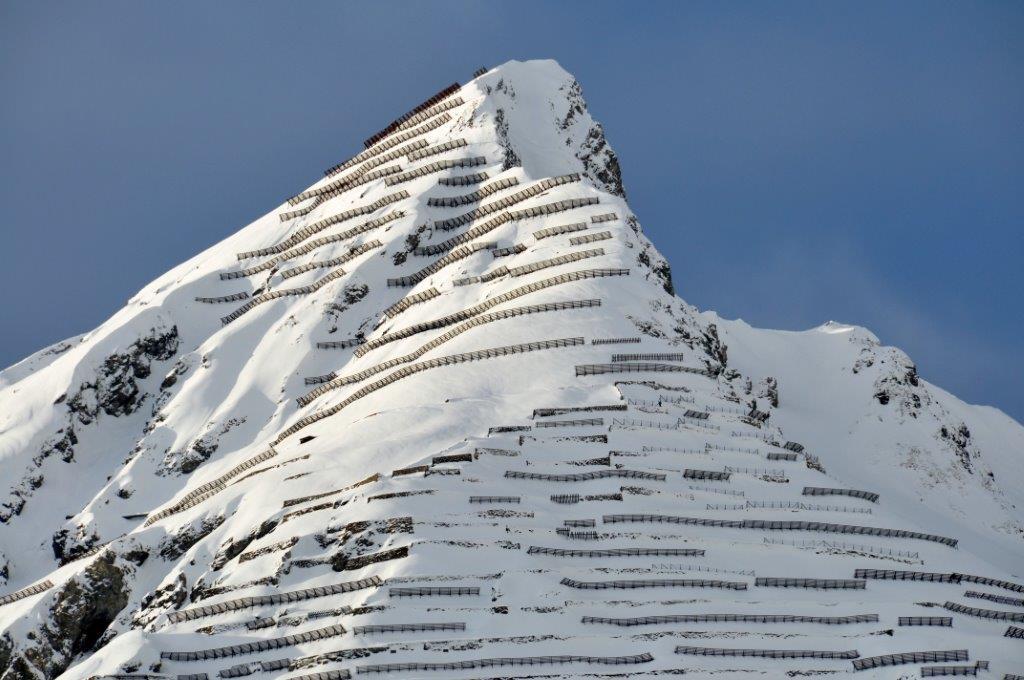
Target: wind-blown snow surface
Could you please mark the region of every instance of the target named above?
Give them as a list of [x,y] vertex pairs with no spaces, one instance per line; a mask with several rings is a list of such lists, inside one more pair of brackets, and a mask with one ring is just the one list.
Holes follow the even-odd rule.
[[[310,190],[337,192],[284,205],[151,283],[103,326],[38,353],[0,374],[0,463],[5,494],[0,509],[0,594],[32,594],[0,601],[1,678],[119,676],[301,677],[316,673],[464,677],[644,675],[684,671],[695,678],[853,671],[866,658],[902,652],[949,652],[915,663],[861,670],[861,677],[918,676],[920,666],[971,666],[988,660],[994,673],[1024,673],[1024,641],[1002,636],[1024,618],[1023,428],[996,409],[971,406],[919,378],[910,360],[863,329],[833,323],[802,333],[762,330],[696,310],[674,295],[668,265],[644,236],[626,203],[617,159],[588,113],[578,84],[553,61],[509,62],[476,78]],[[835,652],[834,658],[700,655],[698,648]],[[865,578],[862,568],[937,573],[937,580]],[[952,626],[900,625],[899,617],[939,617]],[[818,579],[780,584],[763,578]]]

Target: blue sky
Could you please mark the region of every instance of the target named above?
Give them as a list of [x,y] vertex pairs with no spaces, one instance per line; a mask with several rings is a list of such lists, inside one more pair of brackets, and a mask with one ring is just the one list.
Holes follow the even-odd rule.
[[592,112],[620,156],[631,207],[672,265],[679,293],[689,302],[761,326],[803,330],[830,319],[864,325],[910,354],[924,377],[972,402],[993,404],[1024,421],[1024,266],[1024,3],[870,2],[407,2],[143,2],[41,3],[0,1],[0,222],[4,243],[0,256],[0,365],[10,365],[38,348],[97,326],[148,281],[262,214],[361,147],[362,139],[442,86],[509,59],[555,58],[581,81]]

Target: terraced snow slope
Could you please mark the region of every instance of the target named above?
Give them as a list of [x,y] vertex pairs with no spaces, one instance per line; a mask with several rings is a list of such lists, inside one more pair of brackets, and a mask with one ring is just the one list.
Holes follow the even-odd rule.
[[[674,294],[668,265],[646,238],[627,204],[616,157],[587,111],[579,85],[553,61],[510,62],[443,92],[372,140],[371,146],[272,212],[154,281],[98,329],[41,351],[0,374],[0,631],[1,679],[117,677],[191,678],[498,677],[779,677],[838,673],[876,679],[950,673],[1024,674],[1023,428],[996,410],[968,405],[919,378],[910,359],[860,328],[831,323],[801,334],[757,329],[690,307]],[[663,111],[661,135],[684,134]],[[727,253],[710,253],[732,277]]]

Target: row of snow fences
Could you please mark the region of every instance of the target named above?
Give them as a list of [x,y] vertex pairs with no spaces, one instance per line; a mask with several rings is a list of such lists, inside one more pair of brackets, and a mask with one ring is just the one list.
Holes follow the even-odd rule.
[[533,411],[533,418],[547,417],[580,412],[615,411],[627,411],[627,404],[613,404],[611,405],[601,405],[574,407],[538,408]]
[[410,662],[357,666],[357,674],[386,673],[405,671],[453,671],[481,668],[517,666],[556,665],[575,663],[587,663],[603,665],[631,665],[652,662],[654,658],[649,652],[637,655],[608,657],[572,655],[515,657],[490,658],[449,662]]
[[642,340],[638,337],[632,337],[630,338],[613,338],[593,339],[591,342],[592,345],[619,344],[639,344]]
[[498,305],[541,290],[559,285],[588,279],[629,275],[630,269],[589,269],[566,273],[530,283],[489,299],[476,305],[445,316],[438,319],[418,323],[402,329],[388,333],[364,343],[355,350],[354,355],[360,357],[372,350],[394,341],[406,338],[419,333],[459,323],[481,314]]
[[438,184],[448,186],[467,186],[480,183],[490,178],[488,172],[480,172],[466,175],[439,178]]
[[395,633],[436,631],[463,631],[467,628],[465,622],[435,622],[429,623],[386,624],[359,626],[353,627],[353,634],[358,635],[365,635]]
[[[356,174],[352,177],[334,182],[318,191],[316,201],[321,202],[337,196],[378,179],[385,178],[386,180],[402,171],[401,165],[396,164],[368,172]],[[410,145],[401,150],[411,150],[419,145]]]
[[597,215],[591,216],[591,223],[601,223],[611,221],[618,219],[617,213],[612,212],[604,214]]
[[560,580],[560,584],[571,588],[588,590],[664,588],[669,587],[712,588],[735,590],[747,590],[748,584],[744,582],[702,579],[644,579],[601,581],[588,582],[575,580],[565,577]]
[[521,503],[521,497],[517,496],[469,496],[469,502],[475,504],[517,504]]
[[334,495],[360,487],[380,480],[379,472],[343,488],[286,500],[282,503],[282,507],[285,508]]
[[49,580],[45,580],[40,582],[6,595],[0,596],[0,607],[45,591],[53,587],[53,583]]
[[[321,204],[323,200],[320,196],[317,196],[305,206],[296,210],[283,212],[278,215],[281,222],[284,222],[294,218],[304,216],[308,214]],[[308,197],[307,195],[303,200]],[[294,199],[289,199],[290,201]]]
[[147,517],[144,526],[149,526],[162,519],[197,505],[225,488],[228,481],[264,461],[277,455],[277,451],[271,445],[268,449],[236,466],[216,479],[201,485],[187,494],[178,502],[166,508]]
[[415,151],[407,155],[407,160],[412,161],[418,160],[449,151],[468,146],[468,142],[463,138],[451,140],[439,144]]
[[960,650],[950,650],[907,652],[868,657],[853,661],[854,670],[866,670],[875,668],[916,663],[929,663],[955,661],[969,661],[969,652],[965,649]]
[[579,494],[558,494],[550,496],[550,501],[560,504],[575,504],[580,502],[581,498]]
[[307,426],[335,414],[361,398],[397,381],[417,373],[439,367],[536,351],[584,345],[583,337],[538,341],[474,351],[441,357],[405,366],[381,379],[364,386],[341,402],[329,408],[298,420],[279,434],[273,443],[278,443]]
[[291,278],[302,273],[316,269],[334,267],[339,266],[371,250],[384,246],[378,238],[351,249],[349,252],[344,255],[330,259],[310,262],[293,268],[281,271],[280,274],[283,279]]
[[794,452],[799,453],[803,452],[805,447],[801,444],[791,441],[787,441],[783,446],[783,448]]
[[703,556],[706,552],[702,549],[662,548],[626,548],[590,550],[549,548],[536,546],[529,546],[527,553],[563,557],[604,558],[650,556]]
[[290,603],[345,593],[380,586],[383,582],[377,575],[369,578],[294,591],[258,596],[246,597],[169,613],[168,619],[172,624],[238,610]]
[[187,662],[214,659],[273,650],[342,635],[347,631],[340,623],[327,627],[279,638],[263,639],[248,643],[196,651],[182,652],[160,652],[160,658],[166,660]]
[[504,426],[494,426],[489,428],[487,435],[509,433],[530,431],[533,427],[529,425],[508,425]]
[[683,478],[688,479],[712,480],[719,481],[729,481],[732,473],[720,471],[714,471],[695,469],[684,469],[683,474]]
[[393,121],[383,129],[372,135],[364,141],[364,147],[369,148],[382,139],[395,132],[410,127],[439,113],[456,107],[464,103],[461,97],[448,98],[462,87],[458,82],[454,82],[426,100],[413,109]]
[[462,453],[460,454],[455,454],[441,455],[432,457],[432,465],[457,462],[472,462],[474,459],[474,453]]
[[457,261],[470,256],[482,250],[490,250],[495,248],[496,244],[492,242],[479,242],[462,246],[453,250],[443,257],[411,275],[387,279],[387,287],[411,287],[443,268]]
[[576,237],[569,238],[569,244],[574,246],[598,241],[612,239],[612,234],[608,231],[594,233]]
[[266,617],[262,618],[258,618],[245,624],[248,630],[257,630],[273,626],[276,622],[273,617]]
[[348,160],[329,169],[325,174],[328,178],[347,169],[377,156],[405,142],[419,137],[453,120],[448,112],[444,112],[428,121],[417,127],[406,130],[376,145],[372,148],[367,149]]
[[766,456],[767,460],[773,460],[796,461],[798,458],[798,454],[789,452],[769,452]]
[[435,198],[435,197],[428,198],[427,205],[431,207],[455,207],[475,203],[499,191],[519,185],[519,180],[515,177],[509,177],[500,179],[488,184],[473,192],[460,196]]
[[539,240],[561,234],[586,230],[589,226],[584,222],[579,222],[549,227],[533,232],[534,239]]
[[[368,172],[368,167],[321,187],[299,194],[308,197],[312,195],[313,199],[308,205],[296,210],[279,214],[280,221],[284,222],[296,217],[304,216],[327,200],[381,178],[388,178],[402,171],[401,165],[396,164]],[[426,146],[425,141],[421,144],[415,143],[388,155],[387,161],[400,155],[399,151],[410,151]],[[381,163],[386,159],[381,158]]]
[[[418,168],[386,178],[385,184],[390,187],[421,177],[438,172],[454,168],[467,168],[480,166],[486,164],[486,158],[481,156],[436,161]],[[432,150],[428,148],[423,150],[424,152]],[[464,143],[458,146],[465,146]]]
[[1004,633],[1004,637],[1009,637],[1019,639],[1024,639],[1024,628],[1014,626],[1010,625]]
[[[957,543],[956,539],[913,531],[821,522],[769,520],[725,520],[646,514],[618,514],[603,516],[602,521],[606,523],[667,523],[749,529],[816,531],[830,533],[859,534],[901,538],[911,538],[935,542],[954,547]],[[856,578],[872,578],[861,576],[861,572],[874,570],[857,570]]]
[[595,531],[578,531],[574,532],[566,527],[555,529],[555,534],[574,540],[598,540],[600,535]]
[[761,649],[726,648],[715,648],[692,646],[678,646],[674,649],[676,654],[688,655],[732,657],[750,657],[780,659],[803,659],[807,658],[822,659],[855,659],[860,655],[857,650],[832,651],[820,650],[791,650]]
[[998,610],[994,610],[972,607],[948,601],[942,605],[944,609],[957,613],[986,619],[1019,622],[1024,623],[1024,612],[1018,612]]
[[369,204],[347,210],[312,223],[295,232],[285,240],[273,246],[239,253],[236,256],[239,261],[255,257],[280,254],[303,241],[312,235],[328,227],[348,220],[355,217],[372,213],[379,209],[410,197],[410,192],[403,190],[383,197]]
[[392,477],[402,476],[419,473],[424,473],[429,469],[429,465],[419,465],[403,468],[392,470]]
[[878,614],[869,614],[833,617],[826,617],[795,615],[720,614],[682,614],[626,618],[582,617],[582,624],[604,624],[627,627],[646,625],[690,623],[757,623],[761,624],[792,623],[806,623],[830,625],[843,625],[879,622]]
[[866,584],[865,580],[841,579],[790,578],[786,577],[756,577],[755,586],[765,587],[798,588],[831,590],[836,589],[865,589]]
[[577,365],[574,370],[577,377],[584,376],[623,373],[648,372],[668,372],[687,373],[710,376],[707,370],[692,367],[650,362],[632,363],[594,364]]
[[517,267],[512,267],[508,269],[509,276],[513,278],[527,274],[546,268],[590,258],[605,255],[604,249],[598,248],[594,249],[574,252]]
[[510,470],[505,472],[504,477],[511,479],[520,479],[561,482],[574,482],[613,478],[644,479],[658,481],[666,481],[666,474],[624,469],[605,469],[582,473],[560,474],[549,474]]
[[781,469],[775,468],[745,467],[724,465],[725,471],[737,474],[743,474],[755,476],[785,477],[785,471]]
[[317,342],[315,346],[319,349],[345,349],[361,345],[366,340],[363,338],[352,338],[340,341],[331,341]]
[[408,296],[400,300],[385,310],[384,315],[391,318],[399,314],[411,306],[431,299],[440,296],[440,291],[433,287],[411,296]]
[[216,297],[195,297],[195,302],[207,303],[211,304],[237,301],[246,299],[249,297],[249,293],[245,292],[241,292],[229,295]]
[[424,139],[420,139],[367,161],[362,166],[346,176],[313,189],[308,190],[297,195],[289,200],[289,204],[294,205],[308,198],[314,197],[320,200],[328,196],[333,196],[352,188],[361,182],[371,169],[390,161],[398,159],[410,153],[428,146],[428,142]]
[[540,304],[508,309],[478,316],[453,328],[409,354],[392,359],[359,372],[338,378],[335,372],[306,379],[306,384],[324,384],[296,400],[303,407],[324,393],[339,387],[358,382],[390,368],[413,361],[429,351],[445,343],[469,329],[495,321],[536,313],[595,307],[600,306],[600,300],[579,300]]
[[858,569],[854,572],[856,578],[868,578],[892,580],[908,580],[953,583],[958,584],[966,582],[998,587],[1016,592],[1024,593],[1024,585],[988,577],[959,573],[947,573],[925,572],[894,570]]
[[988,600],[989,601],[1014,606],[1024,607],[1024,599],[1007,597],[993,594],[974,591],[966,591],[964,595],[966,597]]
[[645,361],[684,361],[686,356],[682,353],[628,353],[626,354],[613,354],[611,360],[613,363],[622,362]]
[[846,506],[840,506],[813,504],[808,504],[796,501],[748,501],[742,504],[727,505],[721,504],[708,504],[707,509],[729,510],[752,509],[788,509],[829,512],[843,512],[861,514],[872,514],[872,510],[868,508],[858,508]]
[[270,269],[284,261],[311,252],[317,248],[328,244],[346,240],[405,216],[405,212],[400,210],[391,212],[340,233],[314,239],[303,244],[280,255],[248,268],[230,272],[222,272],[220,276],[221,280],[225,280],[246,277]]
[[938,627],[952,627],[952,617],[913,616],[907,616],[905,617],[898,617],[898,626],[905,627],[933,626]]
[[[464,214],[451,218],[434,222],[434,229],[450,230],[469,223],[475,220],[505,209],[522,201],[545,192],[555,187],[580,181],[581,177],[578,172],[565,175],[548,178],[539,181],[522,190],[496,201],[482,205]],[[591,203],[597,203],[596,199]],[[546,212],[537,214],[549,214]]]
[[503,310],[477,316],[466,322],[435,338],[418,349],[403,356],[397,356],[368,369],[339,378],[333,373],[306,379],[306,384],[326,383],[297,399],[300,406],[304,406],[318,396],[338,387],[355,383],[392,368],[408,363],[457,336],[473,328],[508,318],[529,314],[567,309],[578,309],[601,306],[601,300],[570,300],[563,302],[548,302]]
[[[527,251],[527,246],[521,244],[515,244],[511,246],[494,249],[491,251],[493,258],[504,257],[521,253]],[[504,273],[509,273],[507,266]],[[494,276],[490,276],[487,280],[494,278]],[[482,282],[484,280],[482,276],[481,278]]]
[[567,527],[596,527],[596,519],[569,519],[563,521],[563,525]]
[[[305,295],[314,293],[325,285],[347,274],[344,269],[338,268],[310,284],[293,288],[281,289],[261,294],[252,298],[246,303],[230,314],[221,318],[222,325],[227,325],[262,303],[285,297]],[[379,240],[375,240],[369,243],[364,244],[354,249],[344,256],[327,261],[309,263],[291,270],[287,271],[289,277],[305,271],[323,267],[337,266],[363,254],[368,251],[383,246]]]
[[840,495],[864,499],[873,502],[878,502],[879,494],[872,492],[854,489],[811,487],[804,487],[802,494],[806,496]]
[[460,586],[432,586],[430,587],[395,587],[389,588],[389,597],[420,597],[443,596],[457,596],[480,595],[480,587]]
[[977,675],[979,670],[987,670],[989,666],[987,661],[979,661],[974,665],[970,666],[958,665],[930,666],[924,666],[920,668],[921,677],[975,676]]
[[535,424],[536,429],[537,428],[581,427],[592,426],[603,426],[604,422],[602,418],[591,418],[589,419],[579,419],[552,421],[540,421]]

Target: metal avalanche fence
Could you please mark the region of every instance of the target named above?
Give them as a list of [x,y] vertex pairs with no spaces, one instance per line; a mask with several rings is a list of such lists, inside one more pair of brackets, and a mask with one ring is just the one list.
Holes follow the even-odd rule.
[[858,659],[853,662],[854,670],[866,670],[875,668],[916,663],[945,662],[950,661],[965,661],[969,659],[969,652],[965,649],[955,650],[920,651],[882,655]]
[[[347,271],[339,268],[308,285],[287,289],[282,289],[262,294],[252,298],[245,304],[230,314],[221,318],[222,325],[227,325],[262,303],[283,297],[305,295],[310,294],[318,290],[328,283],[346,275]],[[293,276],[299,273],[321,267],[340,265],[376,248],[382,247],[382,243],[378,239],[357,247],[344,256],[329,261],[309,263],[289,272],[289,276]]]
[[388,673],[404,671],[451,671],[484,668],[512,666],[556,665],[574,663],[587,663],[603,665],[630,665],[651,662],[654,658],[649,652],[635,655],[606,657],[601,656],[567,655],[489,658],[451,662],[411,662],[357,666],[357,674],[380,673]]
[[750,657],[780,659],[803,659],[807,658],[822,659],[855,659],[860,656],[857,650],[832,651],[824,650],[793,650],[730,648],[717,648],[690,646],[676,646],[675,654],[688,655],[734,657]]
[[594,278],[629,275],[630,269],[590,269],[570,272],[522,286],[455,313],[434,320],[418,323],[365,342],[354,350],[355,356],[360,357],[373,350],[395,341],[426,331],[447,326],[467,320],[503,303],[554,286]]
[[377,228],[405,216],[405,211],[397,210],[340,233],[322,237],[308,241],[297,247],[254,266],[240,270],[220,273],[220,279],[225,280],[246,277],[272,268],[285,261],[308,253],[324,245],[348,240],[358,235]]
[[48,590],[53,587],[53,583],[48,579],[11,593],[0,596],[0,607]]
[[583,338],[577,337],[533,342],[456,354],[408,365],[379,380],[369,384],[358,390],[337,405],[300,419],[280,433],[274,441],[275,445],[304,428],[320,420],[334,415],[351,404],[371,393],[416,373],[439,367],[542,350],[576,346],[584,344]]
[[291,603],[350,592],[380,586],[383,582],[378,575],[369,578],[329,585],[281,593],[241,598],[218,603],[169,613],[168,620],[173,623],[178,623],[228,612],[260,607]]
[[256,257],[280,254],[304,241],[314,234],[326,228],[359,216],[372,213],[379,209],[408,198],[410,198],[410,192],[403,190],[383,197],[369,204],[355,208],[321,219],[298,230],[284,240],[275,245],[250,251],[239,252],[236,256],[239,261]]
[[347,631],[340,623],[331,626],[293,635],[277,638],[263,639],[248,643],[196,651],[176,652],[160,652],[160,658],[166,660],[187,662],[208,660],[238,655],[273,650],[342,635]]
[[910,538],[935,542],[954,547],[957,543],[956,539],[907,530],[872,527],[821,522],[766,520],[722,520],[660,515],[636,514],[621,514],[617,515],[605,515],[602,520],[606,523],[637,522],[661,522],[696,525],[749,529],[829,532],[834,533],[860,534],[901,538]]
[[455,207],[475,203],[499,191],[519,185],[519,179],[515,177],[509,177],[496,180],[486,185],[475,191],[460,196],[448,197],[434,197],[428,198],[427,205],[431,207]]
[[715,588],[734,590],[747,590],[749,585],[745,582],[705,579],[648,579],[595,581],[591,582],[579,581],[565,577],[560,580],[560,584],[571,588],[588,590],[665,588],[666,587]]
[[[385,185],[394,186],[431,174],[454,168],[467,168],[485,165],[487,161],[484,156],[477,156],[464,158],[436,161],[404,173],[391,175],[385,179]],[[424,149],[424,153],[431,149]]]
[[465,175],[445,177],[439,178],[438,182],[440,185],[453,186],[467,186],[480,183],[490,178],[488,172],[479,172]]
[[374,168],[407,155],[407,154],[426,147],[430,144],[424,138],[414,141],[407,145],[368,160],[351,173],[339,179],[297,195],[288,201],[290,205],[295,205],[308,198],[321,198],[327,195],[332,195],[353,187],[358,180]]
[[281,277],[285,279],[290,278],[305,272],[317,269],[334,267],[339,266],[348,262],[362,254],[383,246],[380,240],[375,239],[364,244],[362,244],[352,249],[345,255],[327,260],[315,261],[311,262],[289,269],[280,271]]
[[829,625],[846,625],[866,623],[876,623],[880,620],[878,614],[867,614],[833,617],[790,615],[750,614],[686,614],[682,615],[667,615],[624,618],[613,618],[584,616],[581,622],[585,624],[604,624],[625,627],[648,625],[687,623],[741,623],[774,624],[807,623]]

